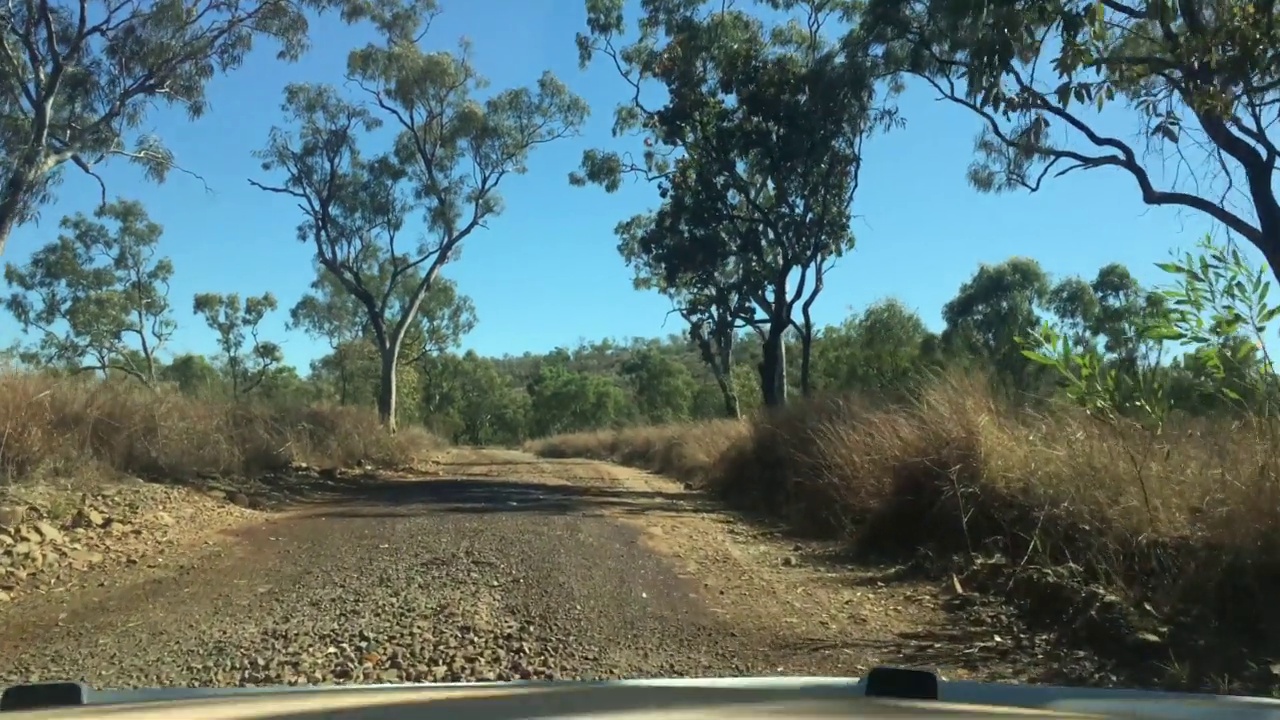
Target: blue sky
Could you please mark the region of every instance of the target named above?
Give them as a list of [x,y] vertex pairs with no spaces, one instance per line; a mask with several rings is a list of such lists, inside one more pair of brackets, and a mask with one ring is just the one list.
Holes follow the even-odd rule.
[[[655,188],[637,182],[610,196],[597,188],[573,188],[566,181],[587,147],[628,147],[610,137],[612,109],[627,89],[609,67],[579,70],[573,39],[586,20],[581,0],[441,0],[444,11],[424,44],[449,49],[465,34],[473,43],[476,63],[495,89],[532,83],[544,69],[551,69],[589,102],[594,112],[583,135],[538,149],[528,175],[504,180],[505,213],[465,243],[461,259],[445,271],[476,304],[480,323],[463,344],[483,354],[542,352],[583,339],[660,335],[680,330],[663,297],[631,289],[631,274],[617,254],[613,228],[618,221],[656,205]],[[978,123],[967,111],[937,100],[929,88],[913,86],[900,101],[907,128],[868,141],[861,187],[854,206],[857,249],[832,272],[814,312],[819,323],[836,322],[877,299],[894,295],[918,310],[929,325],[940,327],[940,307],[979,266],[1021,254],[1036,258],[1054,275],[1091,274],[1108,261],[1126,263],[1145,283],[1160,278],[1152,265],[1212,228],[1204,218],[1190,211],[1145,207],[1130,177],[1104,170],[1068,175],[1037,194],[979,195],[964,180]],[[341,82],[347,51],[369,39],[368,32],[325,17],[313,26],[313,49],[299,64],[278,64],[265,46],[234,74],[213,81],[210,113],[194,124],[170,111],[154,115],[150,121],[184,166],[203,176],[210,187],[177,172],[162,186],[151,185],[127,164],[113,164],[103,171],[113,195],[142,200],[165,231],[162,251],[175,261],[176,276],[171,295],[181,329],[169,351],[214,352],[213,336],[189,310],[196,292],[276,293],[282,308],[265,326],[265,336],[282,339],[289,360],[304,370],[324,346],[284,327],[288,311],[313,278],[308,248],[294,238],[299,214],[287,199],[251,188],[246,179],[264,177],[250,153],[264,144],[269,128],[280,121],[281,89],[292,81]],[[97,199],[96,184],[71,170],[55,205],[44,210],[42,223],[17,229],[3,259],[17,263],[56,235],[58,218],[69,212],[91,211]],[[18,330],[8,316],[0,320],[0,336],[7,342]],[[1125,133],[1137,126],[1122,113],[1107,118]]]

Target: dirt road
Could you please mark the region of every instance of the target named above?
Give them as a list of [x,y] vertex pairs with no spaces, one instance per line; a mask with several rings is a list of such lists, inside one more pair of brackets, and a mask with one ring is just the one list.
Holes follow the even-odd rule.
[[930,665],[963,676],[1035,678],[1035,667],[995,661],[971,629],[952,630],[935,583],[897,581],[886,568],[854,569],[823,563],[823,546],[798,543],[744,522],[673,481],[597,462],[540,459],[510,450],[457,450],[446,453],[429,476],[366,484],[280,512],[262,512],[206,541],[182,547],[152,570],[125,570],[74,592],[32,594],[0,610],[0,680],[7,682],[72,678],[103,687],[365,681],[451,681],[473,679],[632,677],[666,675],[812,674],[856,675],[875,664]]

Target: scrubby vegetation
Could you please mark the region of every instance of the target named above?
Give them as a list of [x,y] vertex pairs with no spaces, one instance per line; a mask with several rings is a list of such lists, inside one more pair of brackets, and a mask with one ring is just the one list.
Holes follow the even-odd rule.
[[129,383],[95,381],[24,372],[0,373],[0,473],[7,479],[110,477],[115,472],[155,479],[188,480],[198,475],[239,476],[278,470],[293,461],[345,468],[360,463],[388,466],[407,466],[443,444],[424,430],[415,429],[392,436],[385,433],[372,410],[352,407],[274,403],[230,403],[189,396],[168,388],[147,391]]

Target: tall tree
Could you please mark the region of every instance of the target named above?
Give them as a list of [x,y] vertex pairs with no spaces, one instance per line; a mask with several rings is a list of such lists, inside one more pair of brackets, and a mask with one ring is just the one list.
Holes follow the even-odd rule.
[[1165,322],[1170,308],[1169,300],[1159,292],[1143,288],[1124,265],[1113,263],[1101,267],[1090,286],[1098,301],[1098,309],[1094,323],[1094,330],[1104,341],[1104,350],[1121,360],[1126,365],[1133,366],[1141,362],[1153,363],[1158,362],[1162,346],[1150,336],[1149,329]]
[[364,338],[367,327],[364,310],[341,286],[334,275],[320,268],[315,279],[311,284],[311,292],[305,294],[290,310],[289,330],[301,330],[311,337],[325,339],[332,353],[318,361],[326,370],[332,370],[336,376],[339,404],[349,404],[354,379],[353,372],[360,360],[357,345]]
[[1033,374],[1040,368],[1027,363],[1018,340],[1035,336],[1042,322],[1051,292],[1050,280],[1038,262],[1025,257],[1016,257],[996,265],[983,264],[970,280],[964,283],[955,297],[944,306],[942,314],[946,325],[941,338],[950,347],[983,360],[1016,390],[1030,390]]
[[[347,100],[333,86],[291,85],[285,92],[284,114],[295,130],[276,128],[261,155],[264,169],[284,175],[281,185],[252,184],[297,199],[305,218],[299,230],[301,239],[314,245],[317,260],[363,307],[380,354],[381,374],[378,408],[383,422],[394,432],[397,393],[395,369],[407,334],[444,266],[459,255],[463,241],[502,210],[498,187],[504,177],[525,172],[532,149],[576,132],[589,112],[584,102],[547,72],[534,87],[503,90],[481,101],[474,96],[485,84],[472,64],[465,42],[457,52],[424,52],[418,44],[438,10],[432,0],[379,0],[361,6],[359,15],[372,21],[383,42],[355,50],[348,57],[348,74],[361,99]],[[386,121],[396,132],[391,150],[366,158],[359,147],[362,136]],[[403,237],[410,216],[417,214],[426,222],[422,238],[414,244]],[[394,298],[409,298],[401,305]]]
[[[351,372],[364,356],[358,345],[365,343],[372,347],[375,341],[366,310],[356,298],[343,287],[337,276],[320,267],[308,293],[304,294],[290,311],[290,327],[328,341],[333,355],[326,361],[338,375],[340,402],[346,405],[352,378]],[[429,290],[421,302],[415,321],[406,334],[399,363],[403,365],[419,362],[425,355],[456,347],[462,338],[476,326],[475,308],[469,297],[457,293],[456,283],[441,277]],[[422,278],[412,273],[394,289],[392,314],[403,315],[413,300],[411,294]],[[392,268],[384,267],[382,272],[363,273],[374,284],[373,291],[380,297],[387,288],[378,286],[391,278]]]
[[219,388],[224,380],[206,356],[200,354],[184,353],[173,358],[173,360],[162,368],[159,374],[162,381],[170,382],[176,385],[179,391],[190,396],[200,396],[212,394],[215,388]]
[[528,384],[527,391],[530,401],[530,434],[535,437],[618,426],[624,418],[630,404],[626,392],[608,376],[575,371],[567,367],[562,356],[552,354],[539,370],[539,374]]
[[619,240],[618,251],[634,272],[634,287],[644,290],[656,290],[671,299],[675,310],[688,324],[690,338],[704,363],[711,371],[721,392],[726,417],[737,419],[742,414],[734,374],[734,347],[740,330],[748,326],[755,316],[752,292],[743,275],[744,265],[737,257],[723,257],[718,265],[669,262],[667,251],[678,243],[654,243],[653,239],[657,231],[654,214],[636,216],[618,225],[615,230]]
[[919,316],[894,297],[873,302],[864,312],[849,316],[839,324],[826,327],[815,333],[813,367],[815,387],[819,391],[892,392],[907,389],[928,365],[923,350],[930,334]]
[[261,339],[259,326],[268,313],[277,309],[279,303],[270,292],[242,299],[238,294],[200,293],[193,298],[193,309],[217,335],[218,342],[233,398],[239,399],[262,384],[272,369],[283,361],[283,353],[278,344]]
[[[55,241],[36,251],[23,268],[6,263],[5,280],[13,291],[3,303],[27,333],[34,331],[40,336],[29,352],[29,360],[42,364],[75,367],[82,370],[123,373],[150,385],[157,380],[157,354],[176,330],[168,298],[169,282],[175,269],[169,259],[155,255],[164,228],[150,219],[140,202],[119,200],[99,207],[92,219],[80,213],[61,220],[63,232]],[[114,230],[103,221],[115,223]]]
[[1140,362],[1153,363],[1157,361],[1161,346],[1145,336],[1144,331],[1149,327],[1166,324],[1167,300],[1161,293],[1142,288],[1126,267],[1116,262],[1102,267],[1090,283],[1078,278],[1066,278],[1054,285],[1049,297],[1049,304],[1068,338],[1081,351],[1099,352],[1112,358],[1123,368],[1131,370]]
[[503,371],[494,360],[478,356],[473,350],[461,355],[447,354],[431,355],[424,359],[425,373],[432,381],[425,384],[422,401],[423,419],[438,432],[447,433],[455,443],[476,445],[518,443],[524,439],[530,399],[523,386],[516,385],[510,374]]
[[[984,123],[968,178],[980,191],[1038,190],[1045,178],[1101,168],[1117,169],[1131,176],[1145,204],[1187,208],[1204,214],[1255,245],[1280,274],[1280,206],[1273,183],[1280,152],[1274,132],[1274,106],[1280,98],[1280,30],[1273,2],[1172,0],[1032,0],[1016,3],[975,3],[964,0],[870,0],[867,21],[848,40],[854,48],[877,42],[895,65],[930,84],[944,98],[975,113]],[[1117,99],[1135,111],[1140,130],[1129,139],[1113,133],[1104,109]],[[1150,143],[1166,145],[1161,152],[1149,152]],[[1176,170],[1164,167],[1167,158],[1180,163]]]
[[156,103],[179,106],[194,119],[207,110],[206,85],[215,75],[237,69],[259,38],[267,37],[278,45],[278,58],[295,61],[307,47],[308,22],[305,9],[322,7],[327,0],[191,0],[123,1],[83,0],[75,5],[44,0],[25,0],[0,6],[0,254],[15,226],[36,218],[41,207],[54,199],[54,189],[68,163],[95,178],[102,187],[102,203],[107,203],[105,182],[97,175],[97,167],[111,157],[122,157],[141,165],[150,179],[163,180],[175,161],[156,136],[139,132]]
[[[582,65],[603,54],[634,90],[616,112],[615,135],[643,133],[646,147],[640,162],[614,152],[589,150],[572,182],[617,190],[624,175],[636,175],[657,183],[664,202],[642,231],[624,239],[633,253],[660,272],[666,287],[679,290],[688,278],[734,266],[742,292],[750,302],[745,321],[761,333],[764,352],[759,368],[763,400],[772,407],[786,402],[785,335],[793,324],[793,310],[802,302],[808,306],[821,287],[814,280],[815,270],[851,247],[850,208],[860,171],[862,140],[874,127],[893,120],[893,112],[875,107],[876,66],[833,47],[821,29],[851,12],[853,3],[827,0],[772,0],[757,7],[792,14],[791,21],[770,25],[745,10],[716,2],[645,1],[636,39],[625,47],[617,47],[624,30],[621,0],[588,1],[588,33],[577,38]],[[667,103],[655,109],[645,104],[642,91],[651,83],[664,88]]]

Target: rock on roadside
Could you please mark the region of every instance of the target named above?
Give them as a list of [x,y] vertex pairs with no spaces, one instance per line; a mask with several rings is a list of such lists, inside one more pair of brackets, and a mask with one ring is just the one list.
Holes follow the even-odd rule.
[[0,608],[29,592],[39,592],[71,586],[84,570],[154,565],[165,552],[258,514],[220,498],[189,489],[132,481],[97,486],[78,491],[44,487],[11,488],[0,500]]

